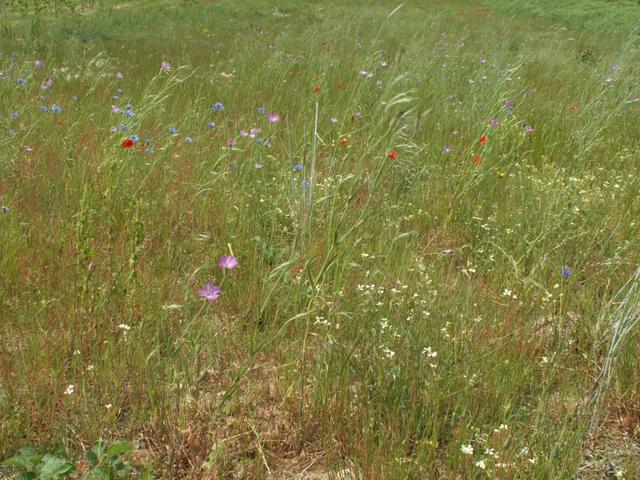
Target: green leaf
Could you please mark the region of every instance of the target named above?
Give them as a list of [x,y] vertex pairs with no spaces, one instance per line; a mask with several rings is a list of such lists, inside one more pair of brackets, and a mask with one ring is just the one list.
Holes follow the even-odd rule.
[[133,451],[133,447],[131,443],[126,441],[120,441],[112,444],[106,453],[107,458],[112,459],[124,454],[129,453]]
[[56,480],[69,475],[75,471],[75,467],[73,463],[65,459],[48,454],[46,454],[42,459],[42,464],[39,477],[40,480]]
[[100,439],[93,445],[86,455],[87,460],[90,464],[90,465],[95,467],[102,459],[107,449],[107,445],[104,440]]
[[36,466],[42,458],[43,456],[30,448],[23,448],[14,456],[2,462],[2,464],[8,466],[16,468],[26,473],[34,473],[36,470]]

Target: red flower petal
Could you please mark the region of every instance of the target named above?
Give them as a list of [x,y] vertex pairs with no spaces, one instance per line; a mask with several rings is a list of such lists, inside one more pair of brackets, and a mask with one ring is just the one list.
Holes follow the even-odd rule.
[[133,140],[129,139],[125,139],[122,143],[122,147],[126,149],[129,148],[131,148],[134,144]]

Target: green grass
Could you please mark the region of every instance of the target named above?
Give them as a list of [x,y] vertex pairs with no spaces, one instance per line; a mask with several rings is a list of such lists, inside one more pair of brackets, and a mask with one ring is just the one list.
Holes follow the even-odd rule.
[[607,35],[633,35],[637,38],[640,28],[640,2],[632,0],[565,0],[561,1],[549,0],[485,0],[486,4],[494,8],[519,16],[538,17],[555,22],[564,23],[574,28],[590,30],[592,34]]
[[[98,439],[133,441],[136,459],[164,478],[331,478],[351,472],[353,478],[468,478],[549,479],[600,478],[608,460],[630,480],[638,476],[637,443],[640,436],[640,385],[637,329],[625,335],[613,378],[600,405],[586,404],[610,344],[617,303],[610,303],[632,277],[640,259],[639,149],[638,51],[631,37],[578,33],[526,18],[495,13],[472,1],[411,1],[389,16],[398,5],[392,1],[322,2],[285,0],[104,4],[80,15],[42,16],[37,22],[11,12],[0,49],[0,203],[10,209],[0,217],[0,459],[26,446],[76,458]],[[195,294],[207,282],[223,286],[220,300],[208,303]],[[224,272],[217,266],[220,255],[237,255],[240,267]],[[258,107],[281,114],[282,121],[270,124]],[[124,108],[132,104],[135,116],[112,113],[112,104]],[[141,140],[129,150],[120,143],[135,133]],[[238,132],[256,127],[262,143]],[[60,113],[42,112],[41,105],[60,105]],[[51,89],[40,89],[47,76],[55,81]],[[170,72],[159,71],[163,59],[172,63]],[[594,410],[599,413],[594,430],[588,431]],[[219,100],[225,110],[209,110]]]

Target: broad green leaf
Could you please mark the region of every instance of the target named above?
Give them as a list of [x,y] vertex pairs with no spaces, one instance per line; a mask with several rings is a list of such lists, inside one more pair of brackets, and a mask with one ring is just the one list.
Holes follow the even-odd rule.
[[75,465],[66,459],[47,454],[42,459],[42,465],[39,477],[40,480],[56,480],[69,475],[75,471]]
[[131,443],[126,441],[120,441],[112,444],[110,448],[107,450],[106,454],[107,458],[112,459],[119,456],[124,454],[129,453],[134,449]]
[[107,449],[107,445],[104,440],[100,439],[93,445],[86,455],[87,460],[91,466],[96,466],[102,459]]

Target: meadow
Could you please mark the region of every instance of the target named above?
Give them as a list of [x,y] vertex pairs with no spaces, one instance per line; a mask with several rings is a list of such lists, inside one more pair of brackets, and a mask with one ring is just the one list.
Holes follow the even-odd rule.
[[310,479],[640,479],[640,200],[640,79],[638,75],[640,7],[628,2],[583,2],[612,12],[605,27],[565,10],[560,17],[539,1],[537,17],[523,2],[465,0],[345,1],[279,0],[30,2],[0,1],[0,461],[0,478]]

